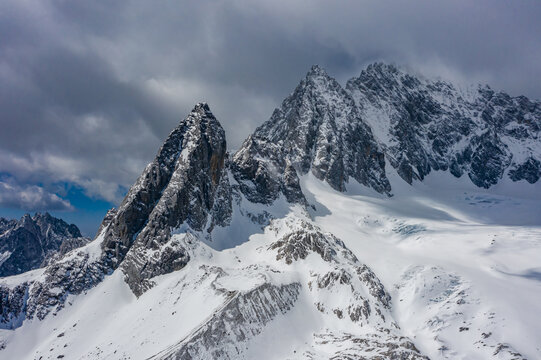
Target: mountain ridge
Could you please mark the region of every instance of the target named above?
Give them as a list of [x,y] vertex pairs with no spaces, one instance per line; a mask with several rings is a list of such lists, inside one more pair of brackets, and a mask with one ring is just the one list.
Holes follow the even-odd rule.
[[[255,130],[233,156],[233,163],[239,180],[252,179],[254,188],[260,192],[259,198],[246,186],[244,193],[255,201],[265,203],[274,200],[281,186],[274,182],[267,165],[260,161],[254,164],[254,158],[269,159],[278,172],[287,172],[294,183],[297,177],[310,171],[319,179],[326,181],[334,188],[342,192],[350,178],[381,193],[391,194],[392,190],[385,172],[385,164],[389,162],[406,182],[420,181],[433,170],[450,171],[456,178],[466,174],[476,186],[487,188],[496,184],[506,175],[514,181],[524,180],[535,184],[541,175],[541,151],[538,141],[541,128],[541,104],[522,96],[514,97],[479,86],[476,92],[466,94],[450,83],[416,78],[391,65],[377,63],[368,66],[359,76],[348,80],[344,88],[320,67],[315,64],[295,89],[273,113],[270,119]],[[297,176],[293,176],[291,168],[295,169]]]
[[[375,64],[343,86],[316,65],[265,123],[258,127],[233,156],[227,153],[225,132],[206,103],[198,103],[165,140],[154,160],[146,167],[119,207],[108,212],[94,241],[68,253],[37,272],[0,281],[0,328],[27,328],[56,322],[52,319],[77,307],[81,299],[102,304],[96,294],[106,293],[113,282],[123,295],[118,302],[129,315],[125,320],[138,330],[145,322],[142,316],[154,308],[164,319],[165,325],[152,327],[164,337],[149,339],[136,332],[146,358],[247,358],[250,345],[262,338],[272,340],[266,329],[280,319],[297,319],[299,311],[308,313],[315,325],[305,329],[306,345],[291,345],[300,352],[294,358],[356,357],[362,354],[368,358],[424,359],[438,353],[438,346],[460,354],[457,338],[448,334],[450,324],[479,322],[479,329],[495,336],[474,336],[466,348],[472,352],[479,341],[503,359],[524,358],[504,339],[510,335],[495,328],[486,315],[464,275],[426,264],[398,270],[402,277],[388,284],[377,272],[386,273],[374,258],[359,259],[369,238],[393,240],[382,249],[399,249],[402,242],[423,241],[427,227],[442,228],[455,221],[461,226],[470,222],[434,207],[434,218],[420,216],[429,206],[412,200],[413,215],[403,220],[378,213],[378,206],[400,194],[391,184],[391,168],[411,190],[433,172],[444,170],[457,178],[466,174],[474,186],[484,190],[503,181],[535,183],[539,180],[538,156],[541,152],[538,140],[541,119],[539,102],[496,94],[484,88],[466,100],[452,85],[417,79],[389,65]],[[394,312],[403,300],[420,307],[424,300],[412,294],[427,286],[428,305],[446,326],[429,317],[419,328],[427,334],[421,349],[411,331],[418,323]],[[144,357],[123,347],[124,356],[105,343],[106,350],[77,350],[89,358]],[[380,199],[346,195],[346,189],[355,182],[382,195]],[[324,219],[332,218],[339,223],[351,215],[338,206],[347,199],[361,215],[338,228]],[[175,336],[176,311],[182,314],[194,326]],[[65,356],[58,339],[48,341],[54,350],[48,356]],[[497,206],[501,200],[481,197],[477,206]],[[191,308],[200,310],[201,314],[192,314]],[[146,346],[159,341],[160,347]],[[192,295],[200,304],[191,303]],[[421,218],[429,225],[418,224]]]
[[62,220],[54,217],[47,213],[36,213],[33,217],[29,214],[25,214],[19,221],[0,218],[0,268],[0,277],[11,276],[41,267],[46,265],[55,258],[62,256],[71,250],[87,243],[90,239],[83,237],[79,229],[73,224],[69,224]]

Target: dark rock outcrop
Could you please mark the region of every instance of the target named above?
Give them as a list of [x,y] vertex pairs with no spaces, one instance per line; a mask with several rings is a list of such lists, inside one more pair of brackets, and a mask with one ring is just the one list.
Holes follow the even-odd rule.
[[403,179],[411,184],[413,180],[421,180],[433,170],[449,171],[456,177],[466,174],[476,186],[486,188],[495,185],[508,173],[509,179],[516,181],[524,179],[531,183],[537,182],[541,174],[539,163],[541,152],[539,140],[541,125],[541,104],[521,96],[513,98],[503,92],[496,92],[487,87],[460,89],[450,83],[430,80],[409,74],[391,65],[378,63],[368,66],[359,76],[348,81],[346,89],[354,99],[363,119],[378,133],[378,142],[385,150],[385,157]]
[[[13,310],[2,314],[1,323],[19,324],[23,322],[13,322],[14,317],[42,319],[52,311],[56,312],[63,308],[68,295],[81,293],[97,285],[106,276],[121,266],[128,283],[136,295],[140,295],[152,285],[152,277],[180,269],[189,261],[188,251],[177,241],[170,241],[172,231],[184,225],[193,231],[210,231],[216,226],[225,226],[231,218],[231,191],[224,166],[227,155],[224,131],[211,112],[207,104],[196,104],[193,110],[166,139],[153,162],[147,166],[143,173],[132,187],[119,207],[108,212],[103,221],[96,239],[98,246],[90,250],[75,252],[67,257],[55,257],[40,278],[25,285],[28,292],[22,308],[11,304],[11,299],[19,299],[20,289],[1,285],[7,303],[2,306]],[[10,225],[4,221],[0,225],[4,227]],[[33,224],[26,222],[27,226],[35,228]],[[72,244],[66,243],[66,249]]]
[[328,182],[333,188],[342,191],[350,177],[365,185],[383,193],[390,192],[390,185],[385,174],[384,154],[374,139],[369,127],[363,122],[353,99],[342,87],[321,68],[314,66],[293,92],[272,115],[270,119],[261,126],[246,140],[241,148],[233,157],[232,168],[235,179],[239,182],[241,191],[252,202],[269,203],[275,200],[280,194],[284,194],[288,201],[303,201],[304,197],[298,185],[298,176],[311,172],[317,178]]
[[371,360],[378,360],[382,359],[391,360],[429,360],[429,358],[421,353],[414,344],[408,338],[382,332],[377,334],[370,334],[362,337],[347,333],[319,333],[314,336],[313,350],[306,351],[303,355],[308,360],[314,360],[319,358],[318,349],[324,347],[335,349],[332,353],[327,353],[328,359],[348,359]]
[[[539,138],[541,127],[541,105],[524,97],[512,97],[485,87],[463,90],[443,81],[430,81],[385,64],[373,64],[343,87],[316,65],[265,123],[258,128],[232,157],[228,156],[224,131],[206,104],[201,103],[170,133],[152,163],[147,166],[118,208],[107,212],[94,243],[86,248],[63,255],[83,244],[77,229],[47,220],[24,217],[20,223],[0,219],[0,276],[28,270],[48,263],[40,277],[11,287],[0,285],[1,305],[0,322],[12,327],[20,325],[23,318],[44,318],[49,312],[61,310],[69,294],[79,294],[95,286],[106,276],[120,268],[133,292],[138,296],[152,286],[154,277],[181,269],[190,261],[190,253],[181,239],[171,234],[185,233],[197,239],[211,240],[214,228],[230,224],[233,214],[232,198],[237,206],[248,203],[269,205],[282,196],[289,202],[309,206],[300,186],[300,177],[310,174],[342,192],[352,179],[382,194],[392,195],[387,170],[392,166],[406,182],[421,181],[433,171],[448,171],[457,177],[467,175],[476,186],[489,188],[508,176],[512,181],[537,182],[541,175],[541,152]],[[278,260],[291,264],[315,253],[327,262],[342,261],[345,268],[315,276],[324,286],[316,291],[329,291],[334,286],[349,285],[353,302],[346,307],[337,305],[321,311],[357,321],[373,316],[385,323],[384,313],[389,311],[390,298],[376,276],[333,236],[322,232],[307,223],[271,245],[269,250],[276,250]],[[238,208],[240,215],[259,225],[267,225],[272,216],[265,209],[260,213]],[[18,253],[2,247],[2,236],[17,236],[24,249]],[[364,304],[370,296],[378,306]],[[37,243],[30,237],[39,233],[42,237]],[[59,234],[70,239],[61,241]]]
[[[169,176],[163,187],[155,189],[151,196],[155,201],[143,224],[126,233],[136,235],[126,239],[116,239],[108,234],[121,234],[125,226],[114,219],[109,227],[104,248],[108,251],[115,251],[116,257],[116,249],[128,246],[131,240],[133,244],[122,266],[128,284],[137,296],[152,284],[147,280],[153,277],[180,269],[188,262],[189,256],[179,243],[170,242],[171,231],[183,225],[197,231],[211,231],[214,226],[227,224],[231,215],[231,200],[230,187],[224,165],[227,156],[225,134],[223,129],[206,104],[198,104],[191,113],[173,132],[162,147],[156,159],[145,171],[125,199],[137,198],[141,194],[153,188],[153,179],[161,177],[160,171]],[[125,214],[128,207],[126,201],[119,208],[116,219]],[[120,246],[115,245],[120,241]]]
[[88,243],[90,239],[83,237],[75,224],[68,224],[63,220],[53,217],[47,213],[43,214],[37,213],[32,217],[28,214],[24,215],[19,221],[13,220],[0,219],[0,277],[14,275],[38,268],[47,264],[52,258],[63,255],[72,250]]
[[523,163],[515,165],[509,172],[510,178],[514,181],[525,180],[530,183],[534,183],[538,181],[541,175],[541,161],[532,157],[530,157],[523,162]]
[[22,325],[25,318],[26,302],[28,295],[29,284],[25,282],[10,289],[10,288],[0,286],[0,329],[14,329]]

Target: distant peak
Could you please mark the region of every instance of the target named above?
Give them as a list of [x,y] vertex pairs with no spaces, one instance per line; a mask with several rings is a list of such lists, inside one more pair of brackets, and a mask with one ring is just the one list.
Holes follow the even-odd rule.
[[322,76],[328,77],[328,75],[326,71],[321,67],[318,65],[316,64],[312,66],[307,75],[307,77]]
[[376,62],[367,66],[366,71],[368,72],[389,73],[395,73],[399,71],[399,69],[394,65],[381,62]]
[[192,112],[202,112],[200,111],[210,112],[210,108],[206,102],[200,102],[196,104],[193,109]]
[[34,218],[38,219],[39,218],[51,219],[52,217],[49,212],[45,211],[47,212],[42,213],[40,212],[36,212],[34,216]]
[[398,70],[398,69],[395,65],[383,62],[376,62],[371,65],[375,68],[384,69]]
[[35,222],[32,218],[30,214],[27,213],[23,215],[23,216],[19,222],[20,226],[29,229],[33,229],[35,226]]

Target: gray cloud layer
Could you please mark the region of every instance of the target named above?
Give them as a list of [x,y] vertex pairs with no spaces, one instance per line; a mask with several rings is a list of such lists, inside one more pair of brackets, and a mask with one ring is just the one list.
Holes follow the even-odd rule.
[[0,6],[0,172],[8,173],[24,184],[42,183],[47,192],[59,181],[80,185],[89,195],[115,202],[119,200],[123,187],[129,186],[154,154],[166,135],[197,101],[207,101],[226,129],[230,148],[236,148],[247,135],[270,115],[274,107],[289,93],[312,64],[319,63],[340,80],[356,75],[367,64],[376,60],[398,63],[429,75],[440,75],[459,81],[482,81],[513,94],[541,98],[541,21],[541,3],[537,1],[330,1],[317,0],[287,1],[98,1],[4,0]]
[[10,182],[0,181],[0,206],[4,207],[21,209],[27,211],[56,210],[71,210],[73,209],[69,201],[62,199],[55,194],[50,193],[46,191],[41,187],[35,185],[25,186],[21,186]]

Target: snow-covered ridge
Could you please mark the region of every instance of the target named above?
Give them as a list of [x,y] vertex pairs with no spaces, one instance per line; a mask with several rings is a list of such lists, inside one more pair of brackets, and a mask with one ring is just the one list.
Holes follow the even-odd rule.
[[449,171],[456,177],[467,175],[474,184],[480,187],[489,188],[507,177],[514,181],[525,180],[530,183],[536,183],[541,175],[541,146],[539,140],[541,128],[541,102],[528,100],[525,96],[512,97],[502,92],[495,92],[487,86],[465,89],[448,82],[417,77],[390,65],[378,63],[371,65],[357,77],[348,81],[346,87],[360,109],[363,120],[371,126],[378,141],[385,148],[386,158],[405,181],[421,180],[433,170]]
[[0,277],[15,275],[44,266],[54,259],[62,256],[71,250],[86,244],[90,239],[82,236],[78,228],[73,224],[69,224],[60,219],[52,217],[48,212],[43,214],[37,213],[33,216],[26,214],[19,220],[8,220],[0,217]]
[[94,241],[65,255],[42,270],[0,280],[0,356],[9,358],[142,359],[309,359],[352,358],[426,359],[430,358],[503,359],[540,358],[538,306],[541,248],[540,189],[538,161],[539,104],[523,98],[511,98],[484,88],[465,93],[450,84],[413,77],[392,66],[374,64],[344,88],[319,67],[313,67],[291,95],[233,156],[226,153],[225,133],[207,104],[201,103],[173,130],[117,209],[112,209],[106,216]]
[[541,104],[522,96],[513,98],[503,92],[496,92],[485,86],[474,89],[465,89],[440,80],[431,80],[411,75],[391,65],[377,63],[367,67],[359,76],[350,79],[344,88],[320,67],[314,66],[296,88],[274,112],[270,119],[258,128],[246,141],[233,158],[238,180],[252,182],[252,186],[245,185],[244,193],[255,201],[266,203],[275,199],[286,181],[280,179],[280,174],[288,173],[288,179],[294,179],[309,172],[342,192],[351,178],[381,193],[392,194],[385,164],[391,165],[406,182],[421,181],[433,171],[450,171],[455,177],[467,176],[477,187],[490,188],[506,178],[516,181],[537,182],[541,176]]

